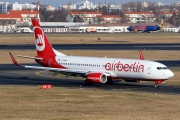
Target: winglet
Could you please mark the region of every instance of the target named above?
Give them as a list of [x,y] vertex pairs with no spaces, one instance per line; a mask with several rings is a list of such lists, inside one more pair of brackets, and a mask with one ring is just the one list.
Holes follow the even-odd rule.
[[140,56],[140,60],[144,60],[144,56],[143,55],[142,50],[139,51]]
[[10,51],[9,53],[11,58],[14,64],[14,65],[19,66],[19,65],[12,54],[11,53]]

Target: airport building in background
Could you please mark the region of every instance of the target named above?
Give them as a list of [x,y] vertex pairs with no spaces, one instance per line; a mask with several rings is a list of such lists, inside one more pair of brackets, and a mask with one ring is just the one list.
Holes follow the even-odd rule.
[[114,4],[112,3],[108,5],[109,4],[102,3],[98,4],[94,4],[91,2],[87,0],[81,2],[79,3],[73,4],[59,5],[63,7],[61,8],[68,9],[72,9],[70,10],[74,9],[78,10],[85,9],[97,9],[99,7],[103,7],[104,6],[109,7],[109,10],[120,9],[121,9],[121,5]]
[[8,13],[9,10],[17,10],[32,9],[37,9],[37,5],[27,3],[25,4],[20,4],[17,2],[12,3],[6,2],[0,2],[0,13],[4,13],[2,14]]
[[34,18],[38,19],[40,21],[39,15],[39,11],[37,10],[9,10],[8,13],[4,14],[0,14],[0,32],[11,32],[15,31],[18,27],[19,26],[25,26],[29,27],[29,22],[31,22],[31,19]]
[[31,19],[34,18],[39,19],[40,22],[39,13],[39,11],[37,10],[9,10],[7,14],[0,14],[0,20],[5,20],[3,19],[11,20],[15,20],[17,22],[31,22]]
[[93,3],[88,1],[89,0],[86,0],[79,3],[73,4],[62,5],[63,8],[68,9],[80,9],[78,10],[83,9],[96,9],[94,8],[98,5],[93,5]]
[[[44,32],[56,33],[65,32],[82,32],[80,33],[87,32],[107,32],[111,33],[118,32],[129,32],[127,29],[128,26],[132,26],[143,23],[143,25],[148,24],[156,25],[158,23],[155,23],[156,19],[153,12],[125,12],[124,14],[129,21],[128,24],[124,24],[124,25],[120,22],[122,18],[118,15],[104,15],[103,16],[101,12],[70,12],[67,16],[66,18],[68,22],[40,22],[40,23]],[[18,4],[17,2],[13,3],[5,2],[0,2],[0,32],[12,32],[22,28],[27,29],[32,29],[31,26],[31,19],[34,18],[38,19],[40,21],[39,12],[39,8],[40,4],[38,1],[37,5],[31,4]],[[82,2],[75,5],[77,6],[73,8],[92,9],[97,6],[86,0]],[[166,32],[172,32],[179,31],[179,28],[175,28],[175,26],[172,26],[168,24],[169,25],[165,25],[164,30]],[[171,17],[171,15],[175,12],[157,12],[158,16],[159,14],[159,19],[161,19],[161,16],[165,16],[166,18]],[[113,9],[119,9],[122,7],[111,3],[110,7]],[[55,8],[51,6],[46,6],[46,11],[51,11],[55,10]],[[76,21],[75,19],[79,19],[80,18],[83,20],[80,22]],[[106,6],[106,4],[98,4],[98,6]],[[144,6],[149,6],[147,5],[144,2]],[[176,12],[177,15],[180,12]],[[26,27],[28,28],[23,28]]]
[[69,22],[74,22],[76,18],[82,18],[82,20],[86,23],[94,23],[94,19],[98,16],[101,16],[103,14],[100,12],[71,12],[67,15],[66,20]]

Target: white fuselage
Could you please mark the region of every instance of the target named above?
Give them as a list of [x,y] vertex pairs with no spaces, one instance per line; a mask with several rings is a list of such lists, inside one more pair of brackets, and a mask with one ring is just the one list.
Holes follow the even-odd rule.
[[56,56],[56,62],[62,66],[66,67],[67,69],[71,69],[84,71],[99,72],[104,73],[108,73],[115,78],[131,79],[148,80],[166,80],[173,76],[174,75],[171,70],[170,70],[164,65],[160,63],[152,61],[145,60],[129,59],[108,58],[106,58],[88,57],[68,56]]

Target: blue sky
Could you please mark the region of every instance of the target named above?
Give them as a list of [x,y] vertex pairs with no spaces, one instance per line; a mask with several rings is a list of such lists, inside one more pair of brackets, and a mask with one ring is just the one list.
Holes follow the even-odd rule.
[[[41,2],[41,4],[51,5],[57,7],[61,5],[65,4],[69,1],[70,1],[74,4],[75,3],[81,2],[84,0],[4,0],[4,1],[2,0],[1,2],[12,2],[10,3],[14,2],[23,3],[28,3],[37,2],[37,1]],[[134,0],[87,0],[89,1],[93,3],[93,4],[104,3],[110,3],[110,2],[112,3],[121,4],[132,1],[136,1]],[[167,4],[171,4],[175,3],[180,2],[180,0],[172,0],[174,1],[168,0],[158,0],[161,2]],[[144,1],[148,2],[149,1],[153,2],[157,2],[157,0],[136,0],[139,1]]]

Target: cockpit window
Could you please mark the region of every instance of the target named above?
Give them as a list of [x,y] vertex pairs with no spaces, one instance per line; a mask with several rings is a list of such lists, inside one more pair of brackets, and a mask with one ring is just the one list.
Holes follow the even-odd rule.
[[157,67],[158,70],[162,70],[169,69],[167,67]]

